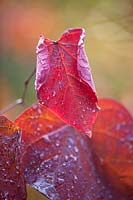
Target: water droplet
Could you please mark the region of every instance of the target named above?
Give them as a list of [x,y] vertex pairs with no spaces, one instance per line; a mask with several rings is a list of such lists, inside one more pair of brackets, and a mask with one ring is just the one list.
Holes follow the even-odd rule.
[[78,179],[78,178],[75,174],[74,176],[74,183],[76,183]]
[[74,140],[72,138],[68,138],[68,141],[72,144],[74,144]]
[[17,187],[20,188],[22,187],[18,184]]
[[60,141],[58,139],[55,144],[56,147],[59,147],[60,145]]
[[62,165],[62,166],[66,166],[66,165],[65,161]]
[[102,182],[98,179],[97,182],[99,184]]
[[49,168],[49,165],[47,164],[45,164],[45,168]]
[[69,158],[68,155],[65,155],[65,161],[68,161]]
[[38,133],[39,131],[40,133],[40,129],[41,130],[39,126],[37,128]]
[[48,128],[52,129],[53,127],[53,125],[47,125]]
[[40,108],[37,109],[37,110],[40,115],[42,114],[42,112]]
[[23,171],[25,171],[25,173],[29,170],[27,168]]
[[74,189],[74,186],[72,184],[71,189]]
[[92,190],[95,188],[92,186],[89,188]]
[[89,131],[85,133],[90,139],[92,136],[92,131],[90,129]]
[[75,174],[74,176],[74,180],[75,182],[79,179],[78,178]]
[[76,125],[76,123],[77,122],[73,121],[73,125]]
[[58,183],[63,183],[64,181],[64,179],[63,178],[59,178],[57,179]]
[[19,166],[16,166],[17,171],[19,168]]
[[82,120],[84,117],[82,114],[81,116]]
[[39,172],[39,168],[37,168],[36,170],[37,174]]
[[[61,89],[62,82],[60,80],[58,83]],[[59,74],[58,77],[60,78]]]
[[56,92],[54,90],[52,95],[53,97],[56,96]]
[[55,160],[58,160],[59,156],[57,155],[55,155],[53,159],[53,160],[57,161]]
[[6,161],[6,164],[9,165],[9,161]]
[[75,161],[79,160],[78,159],[77,157],[72,154],[70,154],[70,158],[71,158]]
[[44,153],[44,152],[40,154],[40,159],[43,159],[45,154]]
[[78,148],[75,146],[74,145],[74,150],[77,154],[79,152]]
[[72,146],[70,145],[68,145],[69,150]]

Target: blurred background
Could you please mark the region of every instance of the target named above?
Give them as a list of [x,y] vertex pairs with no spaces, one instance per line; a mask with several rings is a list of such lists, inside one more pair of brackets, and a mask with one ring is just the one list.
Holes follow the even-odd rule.
[[[28,77],[35,67],[36,63],[36,55],[35,51],[41,32],[48,38],[56,40],[65,29],[72,27],[83,27],[86,31],[85,48],[88,56],[94,80],[99,98],[106,97],[113,98],[121,102],[133,113],[133,60],[132,56],[133,48],[133,40],[132,36],[133,30],[133,0],[75,0],[31,0],[27,1],[13,0],[0,0],[0,20],[1,24],[0,31],[1,36],[0,41],[1,52],[0,55],[0,109],[5,107],[16,99],[22,95],[25,80]],[[26,98],[26,105],[29,105],[36,101],[36,96],[34,88],[34,77],[29,86]],[[5,114],[11,119],[13,119],[25,108],[18,106]]]
[[[133,60],[132,56],[133,48],[133,40],[132,36],[133,30],[133,0],[60,0],[32,0],[26,1],[0,0],[0,20],[1,24],[0,29],[0,46],[1,50],[0,57],[0,109],[5,107],[16,99],[22,96],[24,82],[34,69],[36,64],[36,55],[35,51],[39,38],[42,33],[47,37],[56,40],[65,29],[72,27],[83,27],[86,31],[85,48],[88,56],[94,80],[99,98],[106,97],[113,98],[121,102],[133,113]],[[26,106],[30,105],[37,100],[34,88],[34,77],[29,86],[26,98]],[[14,119],[25,108],[18,106],[5,114],[11,119]],[[28,188],[28,200],[40,199],[41,200],[45,198],[41,195],[38,195],[37,192],[30,188]]]

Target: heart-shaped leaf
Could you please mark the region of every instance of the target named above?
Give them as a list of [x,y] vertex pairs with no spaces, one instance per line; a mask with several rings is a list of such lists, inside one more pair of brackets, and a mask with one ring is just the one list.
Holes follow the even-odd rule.
[[90,69],[86,55],[84,49],[84,40],[85,34],[84,30],[80,28],[74,29],[69,29],[65,31],[59,40],[55,42],[44,38],[44,36],[41,36],[37,47],[37,59],[36,82],[36,89],[38,98],[40,102],[49,108],[61,118],[65,122],[83,132],[87,134],[91,134],[90,129],[91,131],[92,126],[95,121],[98,109],[97,104],[97,99]]
[[11,122],[6,118],[4,116],[0,116],[0,200],[26,200],[26,191],[25,186],[24,177],[21,166],[20,155],[21,155],[20,150],[20,140],[21,134],[17,127]]

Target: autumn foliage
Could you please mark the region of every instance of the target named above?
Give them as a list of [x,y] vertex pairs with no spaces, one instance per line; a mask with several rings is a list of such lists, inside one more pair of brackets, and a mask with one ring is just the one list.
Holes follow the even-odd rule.
[[110,99],[101,99],[97,100],[96,92],[87,58],[84,49],[84,38],[85,34],[83,29],[78,28],[76,29],[70,29],[64,32],[59,40],[55,42],[47,39],[41,35],[37,48],[37,59],[36,82],[35,81],[37,96],[39,101],[28,108],[13,122],[9,121],[6,117],[0,115],[0,200],[26,200],[27,196],[26,191],[26,183],[47,197],[52,200],[118,200],[133,200],[133,119],[129,112],[119,103]]
[[95,87],[92,78],[87,58],[84,49],[84,40],[85,34],[83,29],[70,29],[65,31],[59,40],[55,42],[44,38],[44,36],[41,36],[37,47],[37,62],[36,85],[36,89],[39,101],[45,105],[58,115],[62,120],[78,129],[83,132],[88,133],[91,129],[96,117],[98,109],[97,106],[97,99],[95,91]]

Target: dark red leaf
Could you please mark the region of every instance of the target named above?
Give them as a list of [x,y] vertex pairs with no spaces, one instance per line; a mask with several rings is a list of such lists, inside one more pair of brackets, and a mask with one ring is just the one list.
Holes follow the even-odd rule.
[[48,197],[52,200],[82,200],[105,200],[116,199],[111,192],[108,187],[104,185],[104,184],[97,173],[94,165],[88,141],[88,137],[81,134],[71,127],[66,125],[61,122],[43,106],[39,104],[35,104],[35,105],[27,110],[16,120],[16,124],[21,127],[24,132],[23,138],[26,143],[25,149],[25,153],[23,158],[23,162],[25,169],[25,175],[27,183]]
[[93,136],[92,143],[94,152],[97,157],[97,163],[100,169],[112,184],[114,188],[120,190],[128,196],[128,200],[132,196],[133,198],[133,119],[129,112],[120,104],[115,101],[108,99],[102,99],[98,102],[101,109],[98,115],[93,131]]
[[26,200],[26,193],[25,188],[24,175],[23,175],[20,163],[20,136],[21,138],[20,132],[16,126],[6,118],[4,116],[0,116],[0,200]]
[[38,98],[40,102],[45,105],[49,108],[55,113],[63,120],[67,123],[81,131],[89,134],[96,117],[98,109],[97,106],[97,99],[90,69],[86,55],[84,49],[84,40],[85,34],[84,30],[80,28],[74,29],[69,29],[65,31],[59,40],[55,42],[44,38],[44,36],[41,36],[37,47],[37,61],[36,84],[36,89]]

